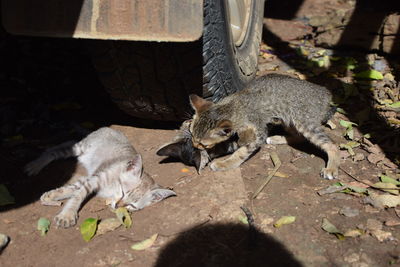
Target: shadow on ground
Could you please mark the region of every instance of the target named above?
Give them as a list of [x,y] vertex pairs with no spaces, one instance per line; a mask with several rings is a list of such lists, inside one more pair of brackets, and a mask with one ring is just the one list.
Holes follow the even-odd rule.
[[229,267],[250,266],[302,266],[286,248],[282,244],[271,237],[255,229],[251,232],[248,227],[242,224],[232,224],[213,224],[197,227],[184,232],[168,243],[165,246],[160,252],[155,267],[178,266],[225,266]]

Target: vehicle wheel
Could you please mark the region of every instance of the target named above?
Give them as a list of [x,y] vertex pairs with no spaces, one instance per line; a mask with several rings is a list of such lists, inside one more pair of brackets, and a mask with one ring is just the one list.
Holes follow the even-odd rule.
[[187,118],[190,110],[188,98],[188,94],[195,93],[215,102],[227,95],[244,88],[247,83],[254,78],[257,70],[257,60],[261,38],[264,0],[204,0],[204,26],[203,37],[198,41],[190,43],[166,43],[144,42],[110,41],[95,41],[90,43],[94,64],[104,86],[118,106],[132,116],[149,119],[175,121]]

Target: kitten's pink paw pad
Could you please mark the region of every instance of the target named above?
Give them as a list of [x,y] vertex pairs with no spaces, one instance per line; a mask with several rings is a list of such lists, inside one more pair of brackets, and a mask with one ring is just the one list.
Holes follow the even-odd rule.
[[325,168],[321,170],[321,176],[325,179],[331,180],[337,178],[338,176],[338,169],[329,168]]
[[68,228],[73,226],[76,224],[77,220],[78,217],[76,213],[65,213],[67,214],[60,213],[54,218],[55,224],[56,222],[57,227],[66,228]]

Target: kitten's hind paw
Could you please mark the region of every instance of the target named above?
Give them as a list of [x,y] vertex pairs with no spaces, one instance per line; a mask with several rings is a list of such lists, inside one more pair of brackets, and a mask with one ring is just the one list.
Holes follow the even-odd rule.
[[77,213],[72,212],[68,212],[66,213],[60,212],[54,219],[55,222],[57,227],[62,228],[68,228],[73,226],[76,224],[78,216]]
[[324,168],[323,170],[322,168],[320,175],[325,179],[331,180],[337,178],[338,176],[338,169],[330,168]]

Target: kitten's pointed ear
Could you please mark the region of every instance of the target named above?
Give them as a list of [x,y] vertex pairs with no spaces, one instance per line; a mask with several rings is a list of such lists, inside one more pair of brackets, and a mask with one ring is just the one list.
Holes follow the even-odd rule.
[[178,143],[174,143],[166,145],[160,148],[156,153],[157,155],[162,156],[166,156],[176,158],[180,158],[182,149],[182,143],[180,142],[176,142]]
[[199,175],[200,173],[202,168],[201,167],[201,162],[202,164],[201,160],[202,160],[201,156],[201,152],[202,151],[198,150],[194,153],[193,160],[194,164],[196,169]]
[[189,96],[191,105],[196,112],[199,113],[206,110],[212,105],[213,105],[213,102],[206,100],[194,94],[192,94]]
[[152,190],[147,193],[137,202],[135,206],[139,209],[142,209],[147,206],[154,203],[159,202],[164,199],[172,196],[176,196],[175,192],[169,189],[158,188]]
[[140,154],[137,154],[133,156],[132,160],[128,162],[128,165],[126,170],[135,174],[140,174],[142,170],[142,164],[143,166],[142,158]]
[[218,122],[217,127],[221,129],[220,130],[218,133],[223,136],[230,135],[233,129],[233,125],[231,121],[229,120],[220,120],[222,121]]

